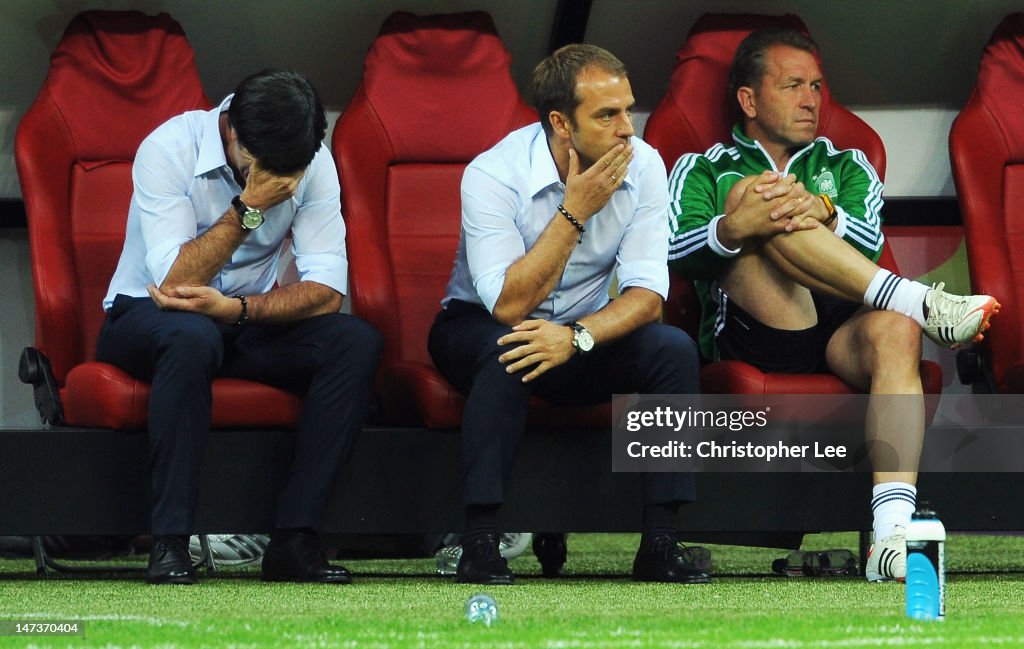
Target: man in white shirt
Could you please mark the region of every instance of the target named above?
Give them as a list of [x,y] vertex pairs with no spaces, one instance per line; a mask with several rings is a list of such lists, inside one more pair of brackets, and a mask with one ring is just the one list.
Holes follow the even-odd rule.
[[[658,322],[667,292],[668,191],[665,167],[657,152],[634,135],[631,114],[634,101],[624,65],[610,53],[591,45],[570,45],[549,56],[534,71],[534,95],[541,122],[514,132],[468,165],[462,183],[462,233],[447,293],[429,338],[430,355],[441,372],[468,397],[462,424],[466,517],[457,581],[509,585],[514,577],[499,554],[497,520],[516,447],[524,434],[528,399],[532,395],[560,405],[608,402],[614,393],[697,393],[697,349],[686,333]],[[676,542],[675,516],[680,503],[694,500],[693,476],[688,474],[651,473],[644,475],[643,538],[632,570],[635,580],[695,583],[708,581],[707,575],[687,562]],[[620,297],[608,300],[613,274],[617,277]]]
[[[266,70],[248,77],[215,110],[187,112],[164,123],[142,142],[133,166],[134,191],[129,210],[125,245],[103,306],[108,313],[98,340],[97,357],[152,383],[149,415],[152,479],[151,531],[155,538],[147,573],[149,583],[196,583],[186,541],[193,530],[199,472],[211,419],[211,383],[216,375],[252,379],[304,395],[293,464],[277,504],[276,525],[263,561],[264,580],[350,583],[347,570],[327,564],[314,532],[320,524],[340,466],[364,422],[382,342],[379,333],[359,319],[339,313],[347,286],[347,260],[337,172],[322,142],[327,123],[321,100],[308,80],[292,71]],[[299,281],[276,287],[278,262],[285,239],[290,233]]]

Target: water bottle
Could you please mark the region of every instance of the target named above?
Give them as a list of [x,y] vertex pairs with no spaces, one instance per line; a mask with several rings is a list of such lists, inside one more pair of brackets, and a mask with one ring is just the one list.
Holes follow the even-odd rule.
[[459,543],[442,547],[435,555],[435,565],[437,574],[445,576],[455,575],[462,553],[462,547]]
[[907,555],[906,596],[907,617],[920,620],[945,620],[945,586],[944,555],[945,529],[933,510],[922,508],[914,514],[906,533]]
[[495,600],[487,594],[478,593],[471,596],[466,602],[464,612],[466,619],[471,623],[483,622],[488,628],[497,621],[498,615],[498,609]]

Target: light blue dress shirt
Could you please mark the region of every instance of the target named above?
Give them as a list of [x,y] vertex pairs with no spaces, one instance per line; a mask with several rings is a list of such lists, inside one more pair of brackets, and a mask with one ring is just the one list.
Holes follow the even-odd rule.
[[[219,128],[219,115],[230,106],[231,95],[212,111],[190,111],[168,120],[141,143],[132,170],[134,190],[129,209],[124,248],[103,304],[107,311],[117,294],[146,298],[148,284],[161,285],[176,259],[181,246],[203,234],[229,209],[232,198],[242,192],[227,163]],[[344,294],[347,290],[348,263],[345,245],[345,226],[341,214],[339,181],[334,163],[326,147],[321,145],[292,198],[267,210],[264,225],[249,234],[209,285],[226,295],[268,293],[277,279],[279,259],[287,235],[291,233],[291,247],[300,281],[316,281]]]
[[[502,290],[508,267],[532,248],[552,218],[563,218],[556,209],[564,200],[565,185],[561,182],[541,125],[537,123],[515,131],[470,163],[462,179],[462,228],[455,262],[442,306],[454,299],[483,306],[492,313]],[[634,156],[623,184],[616,190],[604,208],[587,221],[582,241],[572,252],[562,276],[554,290],[529,317],[562,324],[596,312],[608,303],[612,278],[617,275],[619,291],[632,287],[644,287],[666,298],[669,285],[667,262],[669,233],[667,176],[663,162],[656,150],[638,138],[633,137]]]

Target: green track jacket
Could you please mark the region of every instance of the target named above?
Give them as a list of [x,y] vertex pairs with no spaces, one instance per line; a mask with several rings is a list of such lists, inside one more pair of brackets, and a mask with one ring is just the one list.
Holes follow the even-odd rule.
[[819,137],[791,157],[785,169],[776,170],[774,162],[757,141],[746,138],[738,125],[733,128],[733,147],[718,143],[703,154],[685,154],[675,163],[669,178],[670,203],[669,216],[672,231],[669,254],[669,266],[681,276],[693,280],[702,306],[699,341],[702,354],[709,359],[718,359],[715,341],[717,310],[712,283],[731,262],[733,256],[719,244],[713,234],[730,189],[743,177],[757,175],[768,169],[794,174],[812,194],[826,194],[831,197],[839,213],[835,234],[841,237],[874,262],[881,256],[884,239],[881,230],[882,182],[862,151],[854,149],[839,150],[826,137]]

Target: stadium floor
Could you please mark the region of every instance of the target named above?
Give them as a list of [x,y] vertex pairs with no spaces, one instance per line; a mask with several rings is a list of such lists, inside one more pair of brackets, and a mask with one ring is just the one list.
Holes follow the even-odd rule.
[[[951,535],[947,544],[947,621],[915,622],[903,615],[904,591],[899,584],[868,584],[861,578],[787,578],[770,575],[771,560],[785,555],[786,551],[713,545],[717,577],[712,585],[684,586],[633,583],[627,579],[637,536],[628,534],[571,535],[569,560],[562,579],[541,579],[538,565],[529,553],[511,562],[518,579],[516,586],[485,588],[457,584],[433,574],[433,559],[345,561],[357,578],[352,586],[263,584],[256,568],[227,570],[202,579],[198,587],[151,587],[137,575],[36,577],[31,560],[0,560],[0,620],[55,621],[77,620],[84,623],[85,636],[0,637],[0,647],[489,647],[514,648],[667,647],[690,648],[733,647],[747,649],[783,647],[1024,647],[1024,536]],[[498,621],[491,627],[470,624],[462,617],[465,599],[482,590],[494,596],[499,608]],[[803,549],[856,548],[856,534],[808,535]]]

